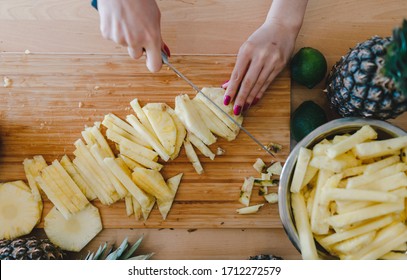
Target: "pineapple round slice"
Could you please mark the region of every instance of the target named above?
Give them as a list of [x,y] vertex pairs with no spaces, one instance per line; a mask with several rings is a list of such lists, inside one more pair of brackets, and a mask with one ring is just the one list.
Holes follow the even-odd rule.
[[44,229],[46,234],[51,241],[53,243],[64,250],[78,252],[84,248],[102,229],[102,224],[99,210],[93,205],[90,204],[82,210],[72,215],[69,219],[65,219],[63,215],[54,206],[45,218]]
[[0,239],[12,239],[30,233],[40,219],[41,217],[41,211],[38,206],[38,202],[27,186],[21,181],[16,184],[14,182],[10,182],[0,185]]

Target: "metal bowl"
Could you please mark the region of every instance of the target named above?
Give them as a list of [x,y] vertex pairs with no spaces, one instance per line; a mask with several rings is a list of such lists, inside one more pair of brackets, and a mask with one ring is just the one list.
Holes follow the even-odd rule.
[[[290,192],[289,190],[300,147],[304,147],[312,149],[314,145],[318,143],[325,138],[332,139],[335,135],[348,133],[352,133],[359,129],[365,125],[370,125],[378,134],[378,139],[386,139],[394,137],[407,135],[407,132],[400,128],[394,125],[384,121],[370,119],[356,118],[343,118],[341,119],[333,120],[319,127],[313,131],[297,144],[290,154],[284,165],[280,179],[279,192],[279,214],[284,228],[290,240],[299,252],[301,252],[299,240],[294,221],[291,205]],[[331,259],[335,258],[317,244],[318,253],[322,259]]]

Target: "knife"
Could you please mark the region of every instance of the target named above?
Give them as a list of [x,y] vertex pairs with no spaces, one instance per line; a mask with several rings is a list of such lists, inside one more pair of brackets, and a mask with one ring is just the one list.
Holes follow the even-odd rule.
[[226,112],[216,103],[205,94],[191,81],[169,62],[167,54],[163,51],[161,51],[162,60],[164,64],[165,64],[174,72],[181,78],[191,86],[196,92],[200,93],[212,104],[229,119],[235,124],[243,131],[256,143],[264,150],[269,154],[274,157],[276,156],[264,145],[257,139],[245,128],[238,122]]

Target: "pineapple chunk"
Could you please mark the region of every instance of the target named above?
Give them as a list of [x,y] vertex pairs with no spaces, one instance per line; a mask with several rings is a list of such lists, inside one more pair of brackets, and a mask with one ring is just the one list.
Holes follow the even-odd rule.
[[[14,182],[9,182],[0,185],[0,239],[13,239],[22,235],[29,234],[41,218],[41,210],[38,206],[38,201],[26,185],[26,191],[21,186],[17,186]],[[26,184],[20,181],[17,185]]]
[[254,162],[253,167],[258,173],[262,173],[263,171],[266,166],[263,160],[259,158],[257,158],[255,164]]
[[249,206],[251,196],[254,183],[254,177],[247,177],[245,179],[241,189],[240,195],[239,202],[246,206]]
[[148,159],[138,154],[131,149],[128,148],[124,145],[120,145],[119,149],[121,154],[127,157],[138,164],[147,168],[153,169],[158,171],[162,169],[163,165]]
[[162,176],[158,171],[141,168],[135,168],[132,174],[133,181],[142,189],[146,192],[152,195],[157,198],[157,202],[159,210],[164,220],[168,212],[168,203],[172,203],[173,199],[174,199],[175,195],[171,190],[164,180]]
[[253,214],[259,211],[259,209],[265,204],[258,204],[256,205],[250,206],[237,209],[236,212],[239,214]]
[[167,111],[167,105],[163,103],[149,103],[144,106],[143,110],[149,121],[158,139],[165,149],[170,156],[175,152],[175,148],[177,136],[177,129],[174,122],[172,117]]
[[212,160],[214,160],[215,156],[215,155],[200,139],[193,134],[192,133],[188,133],[188,138],[193,145],[205,156],[211,159]]
[[181,173],[177,175],[168,179],[166,182],[166,183],[170,190],[173,195],[173,199],[158,204],[164,220],[165,220],[167,215],[170,210],[173,203],[174,198],[180,184],[183,173]]
[[184,145],[187,157],[192,164],[195,170],[198,174],[202,174],[204,172],[203,168],[195,151],[187,136],[187,138],[184,141]]
[[136,167],[142,167],[142,165],[133,160],[126,156],[122,154],[118,154],[118,157],[121,158],[125,165],[131,170],[132,170]]
[[54,206],[44,219],[44,229],[46,234],[50,241],[64,250],[78,252],[84,248],[102,229],[101,217],[97,208],[90,204],[87,207],[76,213],[66,220],[62,214]]
[[193,104],[188,95],[184,94],[176,97],[175,100],[175,111],[177,115],[188,131],[192,132],[195,135],[203,141],[206,145],[210,145],[216,142],[216,138],[205,124],[201,117],[196,111],[195,105]]
[[125,196],[125,202],[126,214],[127,216],[131,216],[134,212],[133,205],[133,199],[131,194],[129,194]]
[[267,173],[270,173],[272,175],[281,175],[282,169],[282,167],[281,162],[277,162],[279,161],[275,162],[268,168],[267,169]]
[[175,159],[178,156],[184,140],[186,136],[186,130],[184,126],[178,117],[175,112],[171,107],[167,106],[167,111],[171,116],[173,120],[176,127],[177,132],[177,136],[176,141],[174,153],[171,155],[171,159]]

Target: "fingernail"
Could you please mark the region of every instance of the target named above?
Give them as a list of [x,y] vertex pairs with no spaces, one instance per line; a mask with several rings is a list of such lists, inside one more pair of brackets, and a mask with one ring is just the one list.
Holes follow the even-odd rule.
[[250,104],[249,103],[245,103],[244,107],[243,108],[243,112],[245,112],[250,106]]
[[228,87],[229,81],[228,79],[227,81],[223,83],[221,87],[224,89],[226,89]]
[[252,105],[256,105],[258,103],[259,99],[260,98],[255,98],[252,103]]
[[231,97],[227,95],[227,96],[224,97],[224,105],[227,105],[225,106],[229,105],[230,101],[231,101]]
[[235,105],[233,111],[234,115],[238,116],[240,114],[242,107],[238,105]]
[[170,49],[168,47],[164,42],[164,50],[168,57],[172,56],[171,55]]

